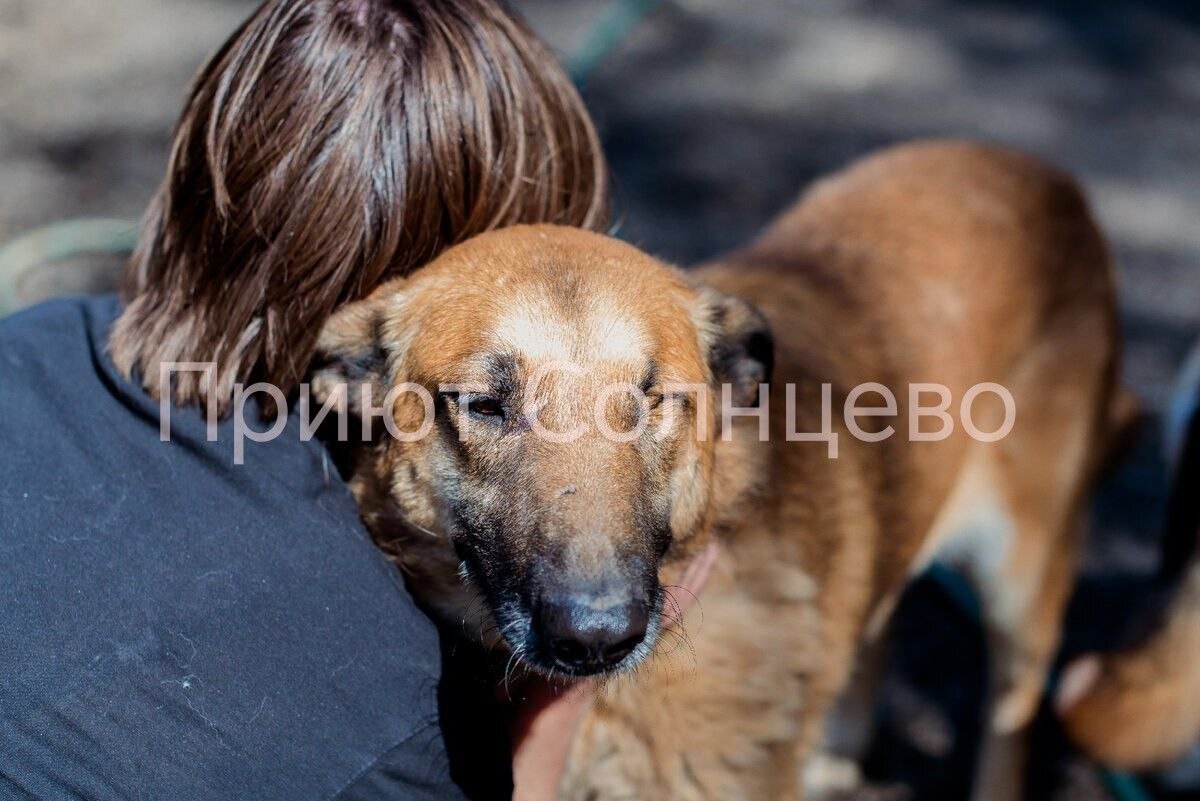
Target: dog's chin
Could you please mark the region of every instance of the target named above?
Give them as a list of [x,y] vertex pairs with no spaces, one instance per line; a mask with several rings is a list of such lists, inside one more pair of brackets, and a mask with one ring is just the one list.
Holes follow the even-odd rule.
[[497,622],[496,631],[500,633],[499,641],[519,665],[544,678],[571,681],[589,679],[601,679],[627,673],[634,670],[652,654],[659,639],[663,624],[663,617],[660,600],[651,614],[645,638],[622,660],[608,667],[597,669],[585,669],[565,664],[546,656],[528,612],[513,605],[490,611]]
[[615,665],[600,669],[582,669],[534,657],[521,659],[521,663],[540,676],[550,679],[575,681],[589,679],[600,679],[616,676],[634,670],[653,650],[653,643],[643,642],[631,653]]

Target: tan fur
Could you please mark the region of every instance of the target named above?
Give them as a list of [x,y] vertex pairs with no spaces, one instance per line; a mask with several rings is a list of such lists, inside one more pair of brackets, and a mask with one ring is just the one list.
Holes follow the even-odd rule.
[[[575,745],[561,797],[570,801],[621,799],[799,799],[803,761],[821,745],[822,723],[849,676],[870,620],[884,618],[908,578],[939,551],[963,564],[980,586],[992,655],[993,707],[977,795],[995,800],[1019,795],[1023,737],[1059,639],[1060,616],[1075,575],[1085,493],[1103,451],[1117,355],[1108,253],[1070,179],[1026,157],[984,146],[937,141],[890,149],[819,183],[750,246],[693,272],[687,280],[620,243],[560,228],[522,228],[485,235],[449,253],[405,284],[382,289],[369,303],[382,342],[404,342],[405,363],[392,363],[389,379],[427,383],[460,373],[494,330],[533,331],[531,342],[586,360],[595,373],[548,407],[563,413],[569,397],[589,398],[594,382],[638,380],[620,353],[595,356],[595,316],[618,314],[638,329],[618,351],[646,350],[674,380],[708,381],[703,352],[715,336],[697,310],[713,303],[712,290],[752,302],[766,316],[775,337],[776,365],[771,385],[771,442],[759,443],[755,419],[736,420],[730,441],[699,443],[679,431],[652,457],[585,446],[549,459],[536,481],[548,490],[577,485],[584,504],[613,508],[612,530],[625,533],[622,472],[646,460],[669,474],[674,540],[659,573],[669,586],[689,554],[715,535],[723,545],[723,555],[700,601],[679,627],[668,628],[634,673],[608,680]],[[445,614],[487,629],[474,593],[456,584],[456,558],[445,545],[437,501],[415,472],[444,469],[433,443],[377,445],[354,482],[367,522],[394,550],[420,593]],[[994,445],[972,441],[957,423],[957,402],[978,381],[1004,384],[1017,400],[1017,427]],[[856,441],[840,419],[844,393],[862,382],[882,382],[897,395],[896,435],[878,444]],[[953,391],[956,431],[944,442],[909,442],[907,386],[912,382],[938,382]],[[820,431],[820,384],[832,383],[839,458],[830,460],[824,443],[785,441],[784,386],[798,384],[797,432]],[[581,284],[573,302],[547,304],[544,288],[560,284],[565,273]],[[995,428],[1001,410],[981,399],[973,416],[982,429]],[[325,346],[345,338],[359,312],[335,319]],[[554,518],[550,526],[588,541],[581,528]]]
[[1084,657],[1066,670],[1059,698],[1064,724],[1073,741],[1093,758],[1111,766],[1128,770],[1142,770],[1165,766],[1200,741],[1200,560],[1195,561],[1171,605],[1165,624],[1138,647],[1112,655]]

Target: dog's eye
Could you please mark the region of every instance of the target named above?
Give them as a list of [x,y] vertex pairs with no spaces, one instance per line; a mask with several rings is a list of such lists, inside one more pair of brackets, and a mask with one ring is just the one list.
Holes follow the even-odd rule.
[[484,417],[499,417],[503,416],[503,407],[500,401],[494,398],[483,396],[471,397],[467,402],[468,411],[472,414]]
[[658,387],[659,377],[658,369],[655,363],[651,362],[647,367],[644,375],[639,385],[639,389],[647,404],[647,408],[651,411],[657,410],[663,402],[664,398],[662,390]]

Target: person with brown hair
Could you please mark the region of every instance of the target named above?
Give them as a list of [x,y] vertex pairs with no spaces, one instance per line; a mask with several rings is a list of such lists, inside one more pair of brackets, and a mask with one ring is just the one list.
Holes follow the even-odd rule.
[[[0,552],[0,677],[0,797],[302,800],[306,799],[507,797],[511,792],[507,740],[472,704],[486,686],[456,683],[431,622],[417,611],[392,565],[373,547],[324,444],[306,437],[294,402],[321,327],[333,311],[478,232],[515,223],[552,222],[602,230],[608,223],[606,170],[592,123],[565,73],[526,27],[492,0],[267,0],[212,58],[195,79],[175,136],[166,176],[150,207],[121,298],[51,301],[0,322]],[[234,427],[265,418],[279,424],[281,434],[235,453]],[[238,387],[258,382],[273,384],[279,394],[246,396]]]
[[551,222],[601,230],[608,224],[606,169],[594,129],[570,80],[545,47],[519,22],[490,0],[274,0],[264,3],[197,76],[180,122],[164,181],[152,203],[124,284],[126,307],[113,329],[110,348],[115,364],[127,375],[138,371],[147,390],[156,394],[161,362],[215,362],[215,386],[204,386],[199,375],[179,375],[173,398],[183,404],[210,400],[227,409],[234,382],[268,381],[290,393],[303,377],[321,326],[336,306],[363,297],[379,284],[429,261],[445,248],[489,229],[525,222]]

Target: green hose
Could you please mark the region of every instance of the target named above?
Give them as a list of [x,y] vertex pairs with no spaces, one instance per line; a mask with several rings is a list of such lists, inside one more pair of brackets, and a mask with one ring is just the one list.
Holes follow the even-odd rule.
[[[979,622],[981,612],[978,599],[973,588],[959,572],[939,562],[933,562],[924,574],[936,583],[966,615]],[[1153,801],[1153,797],[1147,792],[1137,778],[1131,775],[1097,767],[1096,769],[1103,784],[1115,801]],[[1053,693],[1053,686],[1047,691]]]
[[660,5],[663,0],[619,0],[609,6],[600,16],[589,32],[576,54],[570,59],[569,68],[570,75],[577,85],[583,85],[595,70],[611,53],[615,51],[646,17]]
[[1116,801],[1153,801],[1152,797],[1135,777],[1128,774],[1100,769],[1100,774],[1103,782]]
[[0,247],[0,315],[6,314],[23,306],[19,291],[21,278],[39,266],[75,256],[91,254],[123,254],[132,251],[136,243],[138,228],[136,221],[100,218],[85,218],[56,223],[36,229]]

